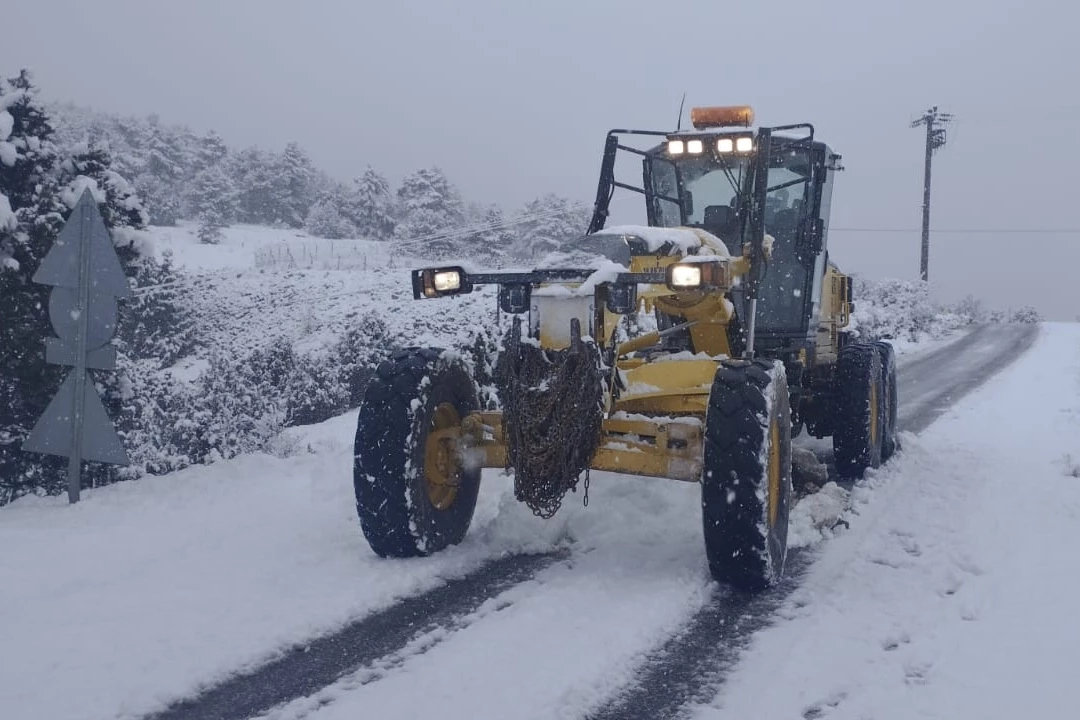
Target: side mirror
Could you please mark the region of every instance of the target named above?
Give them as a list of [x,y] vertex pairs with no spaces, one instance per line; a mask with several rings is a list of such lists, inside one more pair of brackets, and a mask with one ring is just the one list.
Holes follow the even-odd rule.
[[694,211],[694,203],[692,191],[684,190],[682,194],[682,210],[684,217],[689,217],[693,215]]
[[526,312],[530,310],[531,289],[531,285],[527,284],[504,284],[499,287],[498,298],[500,309],[509,314],[517,314]]
[[637,283],[615,283],[607,286],[606,301],[606,306],[609,311],[616,314],[627,314],[634,311],[637,305]]

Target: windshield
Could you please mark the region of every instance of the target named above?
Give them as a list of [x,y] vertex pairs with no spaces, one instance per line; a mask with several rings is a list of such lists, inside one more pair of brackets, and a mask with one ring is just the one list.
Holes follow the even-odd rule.
[[[689,157],[681,159],[676,163],[662,157],[651,158],[651,189],[653,194],[655,224],[666,227],[685,225],[701,227],[721,238],[734,254],[742,243],[737,236],[738,230],[735,220],[735,213],[739,189],[746,177],[749,158],[745,156],[718,157],[705,155],[700,157]],[[659,196],[684,197],[685,218],[677,203]]]

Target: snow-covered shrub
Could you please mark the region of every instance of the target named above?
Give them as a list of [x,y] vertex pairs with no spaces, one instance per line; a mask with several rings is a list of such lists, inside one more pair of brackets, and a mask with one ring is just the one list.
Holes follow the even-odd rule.
[[348,409],[350,397],[349,388],[345,382],[339,359],[327,354],[317,354],[298,360],[287,385],[287,402],[286,425],[291,426],[311,424],[324,421]]
[[914,342],[941,336],[971,322],[970,315],[944,311],[931,300],[929,284],[921,281],[907,281],[892,279],[869,279],[855,275],[853,279],[853,298],[855,305],[853,316],[854,330],[863,338],[872,340],[881,339],[905,340]]
[[987,321],[987,313],[982,304],[982,301],[970,294],[962,299],[952,307],[950,311],[954,314],[965,320],[965,324],[975,324]]
[[311,235],[328,239],[341,239],[355,237],[357,233],[356,228],[342,214],[337,203],[331,198],[323,198],[312,206],[306,218],[304,227]]
[[1031,306],[1023,306],[1014,312],[1010,318],[1010,322],[1015,323],[1037,323],[1043,320],[1037,309]]
[[361,402],[368,382],[378,364],[389,357],[392,351],[392,343],[386,323],[378,316],[366,315],[354,321],[334,347],[333,356],[339,364],[341,381],[348,393],[348,407],[358,407]]

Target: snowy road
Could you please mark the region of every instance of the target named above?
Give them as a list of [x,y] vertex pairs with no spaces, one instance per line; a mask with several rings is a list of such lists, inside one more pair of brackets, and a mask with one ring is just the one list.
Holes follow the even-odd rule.
[[[321,691],[271,712],[269,718],[353,719],[365,709],[378,708],[381,717],[415,717],[438,713],[463,716],[541,718],[587,715],[597,718],[669,717],[688,701],[706,699],[753,632],[768,624],[812,560],[810,551],[794,555],[792,577],[779,591],[762,598],[744,598],[712,585],[701,568],[699,527],[696,518],[697,488],[656,487],[655,480],[634,481],[633,494],[656,493],[656,499],[613,511],[623,519],[655,506],[666,523],[642,538],[643,517],[590,536],[574,538],[570,558],[538,573],[528,582],[492,596],[491,602],[435,630],[426,628],[388,660],[351,664],[361,668]],[[899,379],[905,405],[901,418],[902,429],[915,432],[926,427],[955,400],[1017,356],[1037,334],[1034,326],[981,327],[953,344],[902,366]],[[593,513],[610,513],[603,505],[630,499],[595,496]],[[672,507],[663,509],[662,494],[685,521],[671,528]],[[611,477],[604,479],[628,491],[627,480]],[[263,701],[274,684],[266,681]]]
[[[19,503],[0,514],[0,543],[37,542],[43,549],[0,561],[0,605],[12,611],[0,619],[0,678],[0,708],[24,719],[137,718],[158,710],[160,718],[245,718],[264,711],[267,718],[449,717],[669,717],[693,702],[709,702],[724,675],[758,631],[791,614],[791,604],[844,535],[793,556],[794,576],[779,591],[755,600],[734,597],[709,581],[701,545],[697,486],[594,473],[589,510],[570,501],[553,521],[539,521],[516,503],[505,479],[487,474],[473,530],[460,548],[416,562],[381,562],[363,546],[347,494],[352,414],[297,435],[310,452],[285,459],[250,457],[94,493],[74,510],[48,499]],[[901,423],[907,431],[921,431],[963,395],[1022,352],[1037,334],[1035,327],[999,326],[979,330],[937,351],[900,363]],[[75,693],[55,693],[44,678],[78,677]],[[92,560],[70,559],[72,544],[93,543]],[[908,462],[906,449],[891,466]]]

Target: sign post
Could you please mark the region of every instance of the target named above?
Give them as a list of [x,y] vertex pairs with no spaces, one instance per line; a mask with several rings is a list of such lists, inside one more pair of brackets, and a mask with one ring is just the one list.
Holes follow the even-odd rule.
[[113,370],[116,364],[115,350],[109,343],[116,329],[118,312],[117,299],[129,297],[131,292],[112,241],[91,192],[87,188],[32,280],[37,283],[54,286],[49,298],[49,316],[58,338],[46,338],[46,362],[73,368],[23,444],[22,450],[68,457],[68,496],[71,503],[79,501],[81,483],[81,463],[87,460],[128,466],[130,461],[94,387],[88,369]]

